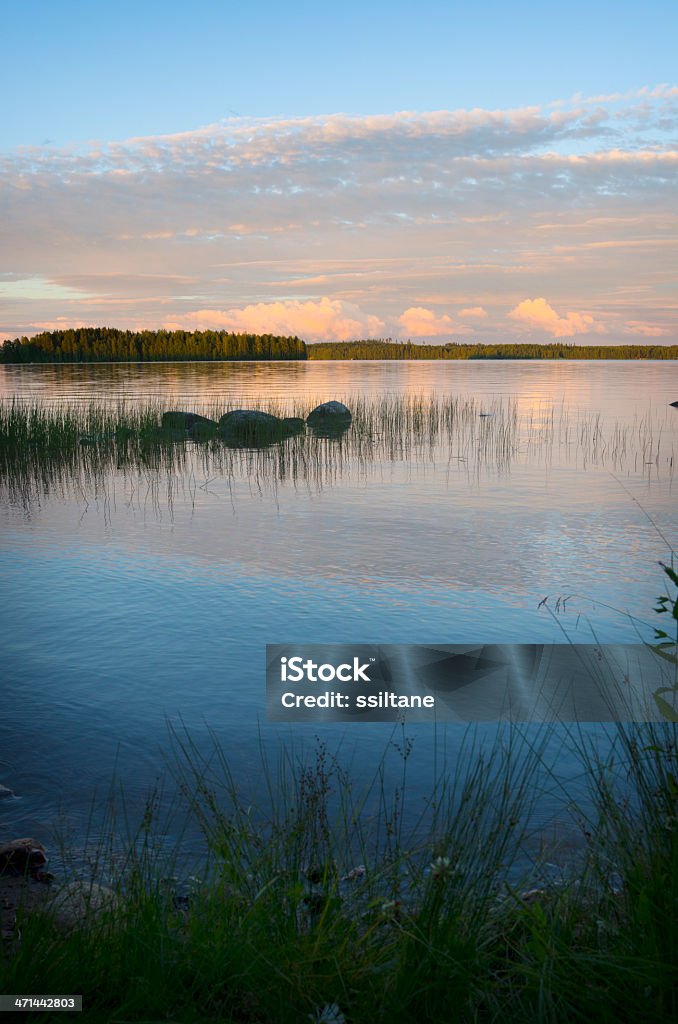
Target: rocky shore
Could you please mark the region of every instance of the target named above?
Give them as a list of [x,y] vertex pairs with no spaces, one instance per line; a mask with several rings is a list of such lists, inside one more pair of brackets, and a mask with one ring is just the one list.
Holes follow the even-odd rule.
[[48,858],[46,847],[34,838],[19,838],[0,845],[0,942],[5,949],[10,949],[21,940],[21,921],[23,916],[38,909],[48,911],[53,921],[61,931],[68,932],[97,919],[116,908],[117,898],[112,890],[92,882],[75,881],[65,884],[58,884],[53,874],[47,870]]

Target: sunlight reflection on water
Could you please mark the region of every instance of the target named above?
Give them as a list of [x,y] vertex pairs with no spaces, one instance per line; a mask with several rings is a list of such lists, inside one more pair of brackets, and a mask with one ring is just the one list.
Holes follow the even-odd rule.
[[[165,407],[207,408],[222,402],[258,403],[387,396],[460,395],[480,403],[515,402],[521,426],[508,460],[471,459],[485,428],[474,422],[461,459],[459,436],[403,449],[364,445],[316,445],[313,469],[285,475],[278,452],[242,454],[188,447],[181,463],[161,473],[134,464],[75,479],[72,470],[54,480],[47,493],[39,480],[29,494],[2,482],[3,661],[2,780],[22,798],[0,807],[6,830],[39,832],[62,806],[77,824],[87,819],[93,789],[106,792],[114,767],[133,805],[163,769],[162,752],[167,747],[166,718],[183,721],[200,738],[210,724],[223,742],[235,772],[256,780],[259,738],[273,752],[283,740],[310,741],[317,732],[339,743],[335,728],[287,729],[265,723],[264,646],[276,642],[550,642],[569,637],[580,642],[630,642],[652,634],[647,624],[662,584],[656,563],[667,551],[648,515],[673,542],[677,526],[672,462],[678,431],[678,411],[667,409],[678,387],[676,366],[663,364],[474,362],[445,364],[409,363],[192,364],[0,367],[0,397],[54,403],[161,400]],[[359,773],[366,774],[390,737],[390,725],[359,725],[342,737]],[[430,731],[419,725],[410,777],[412,792],[422,799],[430,779]],[[561,752],[558,764],[563,777],[576,774],[576,762]],[[540,812],[546,822],[560,804],[549,797]],[[458,732],[448,729],[448,756],[453,763]],[[605,452],[590,437],[597,424],[607,440]],[[563,614],[551,610],[562,595],[569,596]]]

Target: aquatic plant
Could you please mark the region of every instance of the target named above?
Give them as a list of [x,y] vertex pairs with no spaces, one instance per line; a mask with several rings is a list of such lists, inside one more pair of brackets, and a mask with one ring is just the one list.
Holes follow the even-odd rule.
[[[675,623],[672,636],[664,629],[655,628],[655,644],[651,645],[656,654],[673,667],[673,682],[671,686],[657,688],[653,695],[655,701],[663,717],[674,723],[678,723],[678,711],[674,703],[678,697],[678,574],[674,567],[673,552],[670,566],[660,562],[663,572],[674,589],[674,594],[667,593],[658,596],[655,611],[659,614],[670,614]],[[668,702],[666,694],[673,694],[673,703]]]
[[[378,473],[384,464],[412,463],[462,471],[472,482],[508,473],[517,462],[548,464],[559,451],[584,469],[592,465],[646,472],[673,474],[674,460],[672,435],[661,420],[647,418],[625,426],[603,424],[598,416],[573,414],[566,408],[531,409],[522,416],[515,401],[498,399],[487,403],[461,396],[435,397],[384,395],[373,397],[344,398],[354,415],[350,428],[329,437],[301,427],[268,437],[229,437],[210,429],[190,436],[186,430],[162,426],[164,408],[158,400],[127,405],[99,403],[56,405],[27,404],[16,401],[0,403],[0,481],[9,491],[10,499],[27,504],[37,495],[70,488],[85,494],[102,493],[111,473],[140,477],[134,485],[158,492],[163,481],[188,477],[202,473],[206,478],[246,479],[265,489],[289,482],[317,488],[331,485],[347,473]],[[304,401],[268,402],[261,411],[279,418],[303,420],[320,399],[311,397]],[[215,421],[240,402],[210,403],[197,411]]]
[[101,880],[118,894],[112,910],[64,933],[48,911],[22,915],[20,937],[5,943],[0,959],[0,987],[4,992],[82,991],[89,1021],[138,1020],[286,1022],[340,1015],[348,1021],[449,1022],[451,1004],[458,1019],[487,1021],[675,1019],[678,1007],[675,973],[678,884],[678,818],[675,813],[676,735],[673,723],[616,727],[610,755],[602,759],[584,734],[570,733],[594,802],[591,810],[575,810],[571,828],[580,835],[578,854],[557,873],[540,861],[522,875],[511,874],[511,863],[530,838],[529,811],[544,785],[562,785],[544,757],[549,731],[501,730],[489,752],[469,733],[451,779],[442,770],[418,816],[406,815],[411,742],[404,733],[393,737],[402,772],[394,788],[386,785],[383,758],[366,787],[321,743],[311,759],[285,754],[276,772],[264,760],[260,769],[270,793],[266,806],[251,806],[220,745],[200,749],[184,732],[174,734],[178,788],[205,836],[205,860],[182,877],[182,858],[154,840],[167,832],[152,793],[125,847],[127,856],[109,859],[105,847],[95,866]]

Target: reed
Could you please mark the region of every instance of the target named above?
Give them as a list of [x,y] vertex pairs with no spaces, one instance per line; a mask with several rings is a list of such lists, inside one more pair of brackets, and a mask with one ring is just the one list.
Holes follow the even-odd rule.
[[678,1011],[676,979],[678,872],[678,823],[675,786],[678,764],[675,725],[618,726],[609,754],[603,758],[584,736],[571,733],[593,801],[588,812],[577,811],[585,842],[577,860],[552,883],[539,882],[539,863],[530,875],[517,876],[511,867],[529,835],[529,812],[547,778],[545,751],[550,732],[498,731],[495,745],[486,751],[469,732],[451,778],[442,771],[420,815],[407,814],[409,742],[405,734],[395,735],[402,770],[395,786],[387,787],[383,758],[367,786],[320,743],[311,759],[284,755],[275,769],[261,759],[268,795],[265,805],[249,807],[217,741],[210,750],[197,747],[186,733],[174,732],[174,776],[180,793],[205,836],[205,858],[198,878],[167,884],[167,855],[159,856],[157,802],[151,795],[122,860],[104,849],[94,864],[106,882],[115,886],[120,900],[112,915],[63,934],[47,914],[34,912],[22,921],[20,942],[5,947],[0,962],[0,985],[5,992],[83,992],[89,1021],[151,1020],[260,1022],[337,1021],[449,1022],[452,1006],[459,1021],[674,1020]]
[[[206,478],[247,479],[263,489],[291,483],[317,488],[329,486],[350,472],[369,476],[386,464],[413,463],[462,468],[470,480],[507,474],[516,463],[543,465],[563,456],[576,466],[673,475],[675,428],[664,419],[647,417],[626,425],[602,423],[598,416],[580,416],[564,407],[532,409],[522,415],[515,401],[499,399],[481,404],[471,397],[388,396],[343,398],[353,411],[352,425],[344,435],[321,438],[309,430],[273,444],[235,446],[218,437],[197,441],[161,429],[162,405],[157,401],[128,405],[91,404],[29,405],[14,401],[0,404],[0,478],[13,500],[30,503],[36,496],[75,488],[86,494],[101,492],[112,473],[140,477],[135,486],[159,491],[163,476],[172,481],[200,473]],[[305,417],[319,399],[268,403],[260,407],[273,415]],[[207,404],[196,410],[215,419],[230,408],[244,403]]]

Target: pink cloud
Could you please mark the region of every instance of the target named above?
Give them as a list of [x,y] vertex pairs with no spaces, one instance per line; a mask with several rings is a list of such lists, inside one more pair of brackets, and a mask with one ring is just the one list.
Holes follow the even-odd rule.
[[385,332],[385,323],[379,317],[365,313],[357,306],[341,300],[324,297],[317,301],[290,300],[251,304],[241,308],[231,308],[227,310],[209,309],[199,310],[168,322],[166,326],[200,329],[210,328],[249,333],[287,335],[296,335],[306,340],[341,340],[353,338],[378,337]]
[[555,338],[571,337],[576,335],[594,333],[601,334],[606,333],[606,327],[601,323],[596,321],[590,314],[574,312],[569,312],[564,316],[559,316],[544,298],[540,297],[535,299],[524,299],[508,314],[510,318],[523,324],[530,329],[542,330],[550,334]]
[[74,319],[65,317],[57,317],[56,319],[43,321],[35,321],[31,323],[29,333],[33,333],[36,328],[39,331],[53,331],[73,329],[94,326],[93,322],[90,320]]
[[446,314],[438,316],[431,310],[424,307],[409,307],[397,320],[408,335],[418,337],[430,337],[448,334],[457,329],[453,320]]
[[626,322],[625,326],[628,333],[637,334],[647,337],[661,337],[669,335],[670,332],[654,324],[649,323],[645,321],[632,320]]

